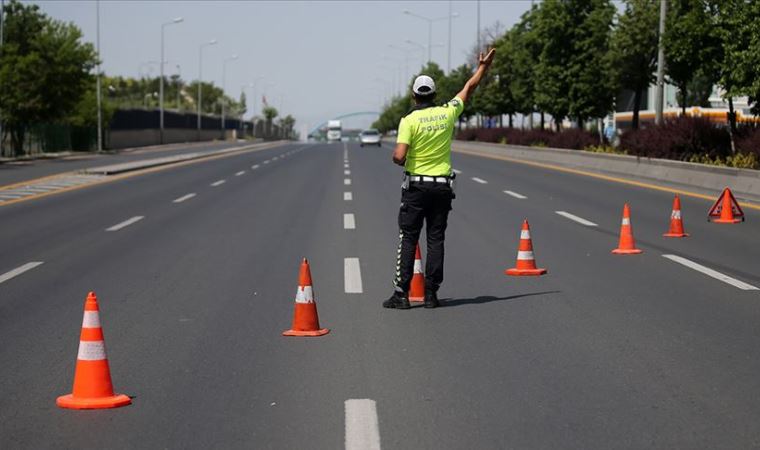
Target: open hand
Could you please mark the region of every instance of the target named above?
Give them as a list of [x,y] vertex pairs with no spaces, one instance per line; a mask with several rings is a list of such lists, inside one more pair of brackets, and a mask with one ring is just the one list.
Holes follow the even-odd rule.
[[482,52],[479,53],[479,64],[484,65],[487,67],[491,65],[495,56],[495,48],[491,48],[485,56],[484,56]]

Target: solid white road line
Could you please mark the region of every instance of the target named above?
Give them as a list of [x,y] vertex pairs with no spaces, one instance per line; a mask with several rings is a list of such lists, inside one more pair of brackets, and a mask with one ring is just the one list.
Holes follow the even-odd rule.
[[129,219],[106,229],[106,231],[118,231],[143,219],[145,217],[143,216],[136,216]]
[[259,168],[260,166],[257,164],[250,167],[252,168],[250,169],[254,170]]
[[379,424],[376,407],[376,401],[369,399],[350,399],[345,401],[345,450],[380,450]]
[[482,184],[487,184],[487,181],[477,177],[472,177],[471,179],[476,182]]
[[352,192],[345,192],[344,191],[343,196],[344,201],[350,201],[353,199],[352,196]]
[[344,287],[345,293],[363,293],[361,274],[359,260],[359,258],[352,257],[348,258],[344,258]]
[[346,213],[343,215],[343,219],[344,229],[354,229],[356,228],[355,221],[355,217],[353,213]]
[[452,171],[456,174],[460,174],[463,172],[460,170],[456,169],[452,169]]
[[173,199],[173,203],[180,203],[192,198],[196,196],[196,193],[191,193],[186,195],[185,195],[174,200]]
[[19,267],[1,275],[0,276],[0,283],[5,282],[13,278],[39,266],[43,264],[43,262],[29,262]]
[[346,178],[345,180],[344,178],[344,185],[351,185],[351,180],[350,178]]
[[526,199],[527,197],[523,195],[512,191],[506,190],[502,191],[506,194],[518,199]]
[[215,187],[219,186],[225,183],[227,181],[225,180],[219,180],[210,184],[210,186]]
[[351,175],[351,171],[349,170],[344,170],[344,175]]
[[760,288],[743,282],[692,261],[676,255],[668,254],[663,254],[662,256],[706,275],[743,290],[760,290]]
[[581,224],[585,226],[594,227],[598,226],[597,224],[580,217],[564,211],[555,211],[555,213],[566,218]]
[[236,173],[235,176],[241,176],[245,174],[245,171],[240,171]]

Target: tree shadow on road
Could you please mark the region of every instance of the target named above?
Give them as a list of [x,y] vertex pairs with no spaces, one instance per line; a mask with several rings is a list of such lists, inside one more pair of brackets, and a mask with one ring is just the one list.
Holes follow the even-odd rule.
[[559,293],[562,291],[556,290],[552,291],[545,291],[512,295],[503,297],[487,296],[481,296],[470,298],[457,298],[441,299],[440,304],[441,307],[447,307],[474,304],[481,304],[499,301],[513,300],[528,297]]

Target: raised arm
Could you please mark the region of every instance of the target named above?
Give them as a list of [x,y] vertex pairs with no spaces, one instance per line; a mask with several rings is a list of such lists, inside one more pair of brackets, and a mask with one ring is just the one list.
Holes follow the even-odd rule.
[[495,49],[491,48],[485,57],[482,52],[479,55],[479,64],[474,74],[467,82],[461,91],[457,95],[465,104],[488,70],[495,56]]

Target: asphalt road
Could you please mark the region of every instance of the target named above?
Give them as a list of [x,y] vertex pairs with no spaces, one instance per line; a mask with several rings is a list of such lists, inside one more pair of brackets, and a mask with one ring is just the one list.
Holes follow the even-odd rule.
[[[504,448],[527,449],[754,448],[760,446],[760,351],[760,291],[737,289],[738,281],[760,287],[760,213],[747,210],[747,223],[729,226],[706,223],[707,200],[682,198],[688,239],[665,239],[672,199],[671,194],[522,165],[457,154],[453,165],[461,171],[447,237],[446,270],[441,309],[383,310],[379,303],[390,294],[397,239],[400,169],[390,163],[390,150],[347,145],[348,168],[344,167],[344,144],[295,144],[179,167],[0,208],[0,276],[31,261],[44,263],[0,285],[0,448],[338,448],[429,449]],[[132,405],[115,410],[77,411],[57,409],[54,398],[71,390],[84,299],[89,289],[98,293],[115,389],[134,397]],[[320,338],[285,338],[280,333],[290,326],[299,262],[309,257],[321,321],[332,333]],[[502,271],[514,264],[522,219],[529,218],[538,265],[550,269],[547,277],[507,278]],[[623,202],[631,202],[635,235],[643,255],[614,256]],[[362,293],[345,293],[344,258],[359,258]],[[725,275],[720,281],[661,255],[677,255]],[[586,226],[555,213],[562,210],[598,225]],[[354,214],[356,229],[344,229],[344,214]],[[116,231],[105,230],[136,216],[142,218]]]
[[88,168],[155,158],[178,155],[200,151],[219,150],[244,145],[243,143],[218,141],[201,144],[197,143],[179,144],[122,150],[115,153],[91,154],[84,153],[62,158],[29,160],[0,163],[0,186],[17,183],[39,178]]

